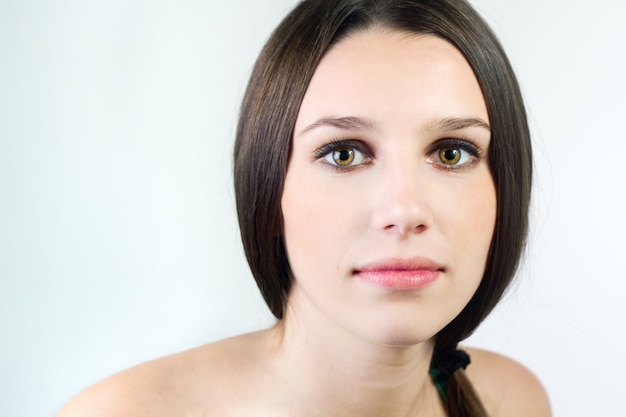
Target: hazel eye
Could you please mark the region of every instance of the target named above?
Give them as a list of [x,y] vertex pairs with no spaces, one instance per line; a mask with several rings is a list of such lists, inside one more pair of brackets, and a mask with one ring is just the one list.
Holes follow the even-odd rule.
[[452,139],[445,139],[435,144],[428,154],[427,162],[432,164],[436,167],[447,170],[451,170],[468,168],[482,159],[482,150],[472,143],[466,140]]
[[354,161],[355,157],[355,153],[353,149],[347,148],[338,149],[332,152],[332,156],[333,160],[337,165],[342,166],[348,166]]
[[326,154],[324,158],[328,163],[334,166],[343,168],[352,167],[362,164],[364,162],[365,158],[364,154],[360,151],[351,146],[342,145],[342,146],[335,147]]
[[439,150],[439,158],[442,163],[446,165],[457,165],[463,159],[465,160],[469,158],[469,154],[461,149],[457,147],[446,147]]

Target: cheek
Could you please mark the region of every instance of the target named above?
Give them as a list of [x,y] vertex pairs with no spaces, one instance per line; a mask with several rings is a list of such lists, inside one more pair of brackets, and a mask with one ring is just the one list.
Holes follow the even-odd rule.
[[452,223],[459,233],[468,237],[472,236],[476,239],[484,239],[491,240],[495,223],[496,211],[496,194],[495,185],[487,166],[481,166],[474,175],[466,181],[461,181],[452,185],[448,184],[439,188],[446,191],[445,195],[441,194],[439,198],[438,211],[447,217],[442,220],[442,225]]
[[462,308],[454,311],[454,317],[468,303],[479,286],[483,277],[494,230],[496,214],[496,196],[493,182],[485,182],[480,186],[465,188],[464,198],[456,199],[453,204],[449,203],[441,205],[438,221],[445,240],[450,263],[450,285],[446,297],[454,304]]
[[346,226],[347,220],[346,212],[328,190],[318,190],[313,181],[307,181],[306,176],[292,176],[287,178],[281,203],[283,216],[285,243],[291,268],[297,278],[301,276],[300,271],[321,270],[333,264],[332,255],[338,250],[337,246],[340,245],[340,238],[343,234],[340,229]]
[[456,259],[458,266],[480,276],[482,276],[492,238],[495,225],[497,201],[495,187],[490,175],[487,171],[471,181],[458,184],[451,188],[447,188],[447,193],[439,195],[437,207],[433,207],[437,225],[444,235],[450,250]]
[[496,204],[495,189],[492,187],[488,189],[481,189],[474,197],[471,202],[467,204],[465,213],[466,219],[473,219],[470,221],[465,221],[464,223],[468,237],[472,237],[477,240],[491,242],[495,225],[496,211]]
[[482,236],[486,241],[490,243],[492,239],[496,219],[497,203],[495,186],[490,177],[486,185],[477,189],[474,202],[468,207],[472,212],[467,215],[470,215],[476,219],[475,226],[473,232],[478,236]]
[[358,187],[335,178],[331,181],[323,174],[319,174],[311,170],[301,170],[293,169],[287,176],[281,202],[286,246],[291,250],[293,257],[298,249],[311,251],[309,256],[322,252],[327,253],[331,247],[338,247],[365,230],[363,206],[363,196]]
[[462,209],[460,215],[457,214],[458,223],[456,228],[459,238],[457,250],[464,254],[461,258],[463,265],[475,278],[477,286],[483,276],[489,250],[493,236],[496,216],[496,198],[495,189],[491,180],[487,186],[477,187],[473,192],[472,197],[467,200],[465,204],[461,204]]

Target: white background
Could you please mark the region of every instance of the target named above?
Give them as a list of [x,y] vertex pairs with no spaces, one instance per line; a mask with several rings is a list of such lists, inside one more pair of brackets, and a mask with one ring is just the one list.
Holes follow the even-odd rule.
[[[139,362],[272,323],[247,269],[239,241],[231,182],[231,149],[239,101],[251,67],[265,38],[296,0],[231,2],[143,0],[82,1],[0,0],[0,417],[52,416],[71,396],[99,379]],[[550,0],[475,0],[475,4],[502,39],[518,73],[530,113],[537,164],[531,244],[522,272],[507,298],[472,339],[470,343],[503,352],[525,363],[541,378],[550,394],[556,416],[624,416],[623,396],[625,324],[626,185],[624,120],[626,116],[626,5],[616,1]]]

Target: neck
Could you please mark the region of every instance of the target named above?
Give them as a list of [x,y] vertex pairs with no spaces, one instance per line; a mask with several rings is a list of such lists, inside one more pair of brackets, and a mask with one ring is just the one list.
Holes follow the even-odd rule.
[[377,416],[396,417],[439,415],[441,407],[438,396],[429,376],[429,368],[434,344],[430,340],[408,346],[391,346],[377,341],[365,340],[325,321],[323,317],[289,313],[273,330],[276,342],[274,354],[276,368],[285,384],[285,403],[290,415],[307,416]]

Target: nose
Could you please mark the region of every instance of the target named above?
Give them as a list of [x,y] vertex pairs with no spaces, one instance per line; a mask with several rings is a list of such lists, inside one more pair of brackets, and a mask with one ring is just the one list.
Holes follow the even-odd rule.
[[428,195],[428,186],[420,174],[419,169],[416,165],[399,163],[381,169],[374,192],[375,196],[371,214],[372,225],[375,229],[404,238],[415,233],[422,233],[432,225],[433,220]]

